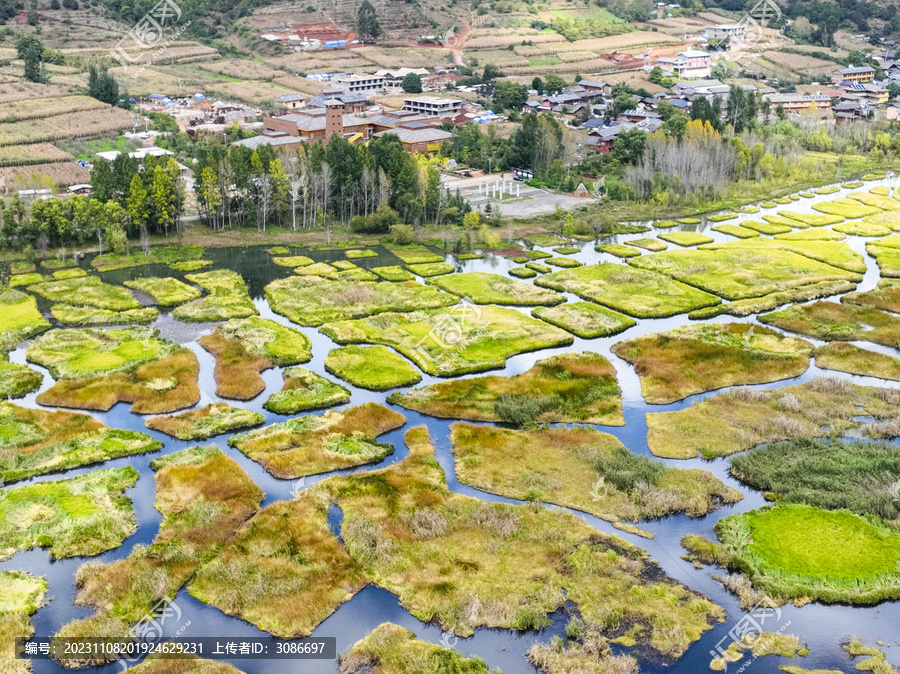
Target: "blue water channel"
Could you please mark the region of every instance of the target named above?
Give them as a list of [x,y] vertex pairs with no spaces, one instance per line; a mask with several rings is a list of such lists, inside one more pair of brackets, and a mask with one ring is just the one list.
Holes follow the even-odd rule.
[[[648,551],[670,577],[707,596],[726,610],[728,618],[703,635],[678,661],[662,660],[642,651],[639,662],[641,672],[708,673],[711,653],[745,615],[738,600],[712,577],[726,573],[717,567],[696,568],[683,558],[679,541],[687,532],[714,538],[713,527],[720,518],[763,506],[764,497],[729,476],[727,459],[697,460],[663,460],[667,465],[707,469],[744,496],[741,502],[723,507],[698,520],[679,515],[638,524],[655,535],[652,541],[620,531],[604,521],[580,512],[573,513],[600,531],[619,536]],[[537,633],[479,628],[471,638],[459,639],[413,617],[389,591],[369,585],[316,628],[314,636],[336,637],[339,654],[385,621],[402,625],[429,642],[451,646],[465,655],[476,655],[507,674],[536,671],[523,656],[530,646],[563,634],[570,611],[562,608],[551,616],[553,624]],[[780,665],[853,671],[854,664],[840,647],[848,635],[860,635],[868,646],[881,641],[889,662],[900,667],[900,601],[871,607],[812,604],[783,606],[777,627],[807,643],[811,654],[804,658],[765,657],[729,665],[729,671],[751,671],[757,674],[778,673]],[[596,428],[619,438],[632,452],[649,455],[645,414],[682,409],[715,393],[696,395],[670,405],[647,405],[641,397],[639,379],[630,365],[609,352],[612,345],[624,339],[667,330],[690,323],[687,314],[663,319],[645,319],[617,336],[588,340],[577,338],[572,346],[518,355],[493,374],[512,375],[528,370],[538,360],[558,353],[588,351],[603,354],[615,367],[623,394],[625,426]],[[402,434],[413,426],[427,425],[451,491],[488,501],[514,503],[518,501],[479,491],[457,481],[449,439],[450,420],[436,419],[398,408],[407,417],[407,425],[378,439],[395,445],[396,451],[379,464],[305,478],[302,482],[274,479],[261,466],[227,445],[228,435],[208,440],[237,462],[265,492],[264,506],[293,497],[294,493],[332,475],[356,473],[393,464],[407,456]],[[78,558],[50,561],[47,551],[34,548],[0,563],[0,569],[23,569],[46,578],[49,584],[47,603],[32,616],[36,636],[51,637],[67,622],[93,614],[93,609],[74,605],[76,570],[88,559]],[[291,275],[291,271],[273,264],[265,247],[208,248],[203,256],[213,261],[213,269],[230,268],[244,276],[261,316],[297,328],[268,307],[262,288],[274,279]],[[141,477],[128,494],[132,498],[139,528],[122,546],[90,560],[109,562],[126,557],[135,545],[152,543],[162,517],[156,509],[153,472],[148,465],[159,453],[110,461],[103,468],[132,465]],[[175,599],[182,618],[163,627],[169,635],[234,637],[269,636],[251,625],[196,600],[182,588]],[[216,401],[213,357],[195,343],[213,324],[186,324],[172,319],[170,309],[161,309],[156,325],[163,337],[191,348],[200,362],[201,407]],[[165,443],[161,454],[170,454],[199,443],[180,441],[144,427],[144,417],[130,413],[128,404],[118,404],[109,411],[91,413],[108,426],[140,430]],[[336,673],[335,661],[267,661],[235,660],[230,663],[248,674],[271,672],[276,665],[282,672]],[[802,376],[751,388],[768,389],[804,382],[824,374],[848,379],[858,384],[900,388],[900,383],[821,370],[812,364]],[[262,413],[269,424],[286,418],[263,410],[262,403],[282,387],[281,367],[262,373],[267,389],[251,401],[228,403]],[[490,253],[481,259],[460,261],[448,256],[458,271],[479,271],[503,274],[518,264]],[[324,369],[324,359],[336,344],[313,328],[300,328],[313,342],[313,359],[303,366],[334,380]],[[141,276],[185,276],[161,264],[101,273],[105,282],[114,283]],[[846,242],[866,259],[868,269],[858,290],[872,290],[880,278],[874,260],[865,255],[865,238],[849,236]],[[780,208],[809,213],[813,203],[835,199],[857,190],[843,188],[837,193],[806,198]],[[582,263],[621,262],[617,257],[595,251],[592,241],[571,257]],[[373,392],[340,382],[353,392],[348,407],[372,401],[386,404],[386,393]],[[378,245],[370,247],[380,255],[353,261],[365,268],[398,264],[397,258]],[[292,254],[304,254],[319,262],[345,259],[343,251],[310,251],[291,246]],[[678,228],[702,232],[720,243],[734,238],[711,230],[715,223],[704,218],[701,224]],[[39,674],[67,671],[52,661],[36,661],[33,670]],[[674,230],[658,229],[645,234],[615,235],[602,243],[615,243]],[[779,209],[764,210],[757,214],[742,214],[727,224],[739,224]],[[892,175],[887,180],[867,182],[860,192],[882,184],[892,188],[899,182]],[[333,530],[339,534],[341,513],[335,506],[328,517]],[[754,317],[719,316],[714,322],[757,322]],[[26,342],[11,354],[11,361],[25,363]],[[34,392],[16,404],[37,408]],[[45,475],[16,485],[59,479],[60,475]],[[97,469],[93,466],[65,472],[66,478]],[[894,350],[867,343],[864,348],[899,355]],[[47,302],[38,297],[39,307],[52,323]],[[112,672],[122,669],[117,665],[83,671]],[[46,370],[42,391],[53,385],[52,377]],[[439,380],[424,373],[420,387]],[[567,293],[570,302],[580,299]]]

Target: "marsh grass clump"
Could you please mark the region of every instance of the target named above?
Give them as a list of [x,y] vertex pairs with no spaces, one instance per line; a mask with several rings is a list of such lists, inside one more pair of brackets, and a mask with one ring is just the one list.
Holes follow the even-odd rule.
[[215,270],[201,273],[188,274],[186,278],[206,290],[208,294],[198,299],[180,305],[172,312],[175,318],[188,322],[205,322],[226,320],[236,318],[244,318],[259,314],[249,295],[246,284],[240,275],[230,270]]
[[881,209],[871,206],[867,206],[853,199],[845,198],[839,198],[829,202],[817,203],[812,205],[813,210],[830,215],[838,216],[851,219],[874,215],[881,212]]
[[0,397],[11,398],[20,398],[39,388],[43,380],[43,375],[24,365],[9,362],[9,355],[5,352],[0,352]]
[[391,347],[414,362],[422,371],[439,376],[452,376],[503,367],[507,358],[520,353],[571,343],[573,339],[568,333],[526,316],[513,309],[494,306],[474,307],[461,305],[447,309],[435,309],[402,313],[385,313],[363,319],[333,322],[325,325],[319,330],[341,344],[379,344]]
[[444,257],[435,253],[423,246],[415,244],[405,245],[394,245],[386,246],[386,249],[392,253],[403,262],[410,265],[428,263],[436,263],[443,262]]
[[8,482],[24,479],[37,475],[109,460],[116,458],[156,451],[162,447],[162,443],[153,440],[144,433],[127,430],[111,429],[86,415],[67,412],[23,408],[10,403],[0,403],[0,478]]
[[635,325],[637,321],[627,316],[590,302],[572,302],[553,307],[537,307],[531,312],[533,316],[570,332],[580,337],[587,339],[615,334]]
[[[735,389],[707,399],[679,411],[647,414],[648,446],[654,455],[670,458],[694,458],[699,454],[706,458],[728,455],[766,443],[809,437],[838,437],[851,429],[863,426],[858,416],[869,415],[876,419],[878,428],[887,425],[897,416],[896,403],[886,400],[883,389],[859,386],[836,378],[821,378],[804,384],[786,387],[776,392]],[[789,395],[789,406],[782,402]],[[716,428],[714,435],[709,433],[709,428]]]
[[138,413],[156,413],[169,412],[191,406],[199,400],[197,381],[199,366],[195,355],[187,349],[158,337],[158,330],[147,328],[124,328],[107,330],[52,330],[30,344],[27,351],[27,358],[49,369],[57,379],[53,387],[41,393],[36,400],[40,404],[102,410],[107,410],[120,401],[133,403],[131,411]]
[[433,288],[413,281],[384,283],[334,281],[315,276],[295,276],[274,281],[266,286],[266,296],[274,311],[301,325],[310,326],[319,326],[326,322],[358,318],[389,311],[412,311],[449,306],[459,301],[456,297]]
[[582,428],[565,429],[514,430],[457,423],[451,427],[451,440],[456,461],[456,469],[461,481],[482,490],[524,500],[540,500],[581,510],[614,522],[620,519],[635,521],[681,512],[697,518],[724,504],[739,501],[741,496],[706,471],[667,468],[664,463],[631,453],[613,436]]
[[38,334],[50,328],[50,324],[38,311],[35,298],[16,290],[9,290],[0,294],[0,349],[7,351],[14,349],[21,341]]
[[[535,280],[537,285],[560,291],[572,292],[582,298],[639,318],[665,317],[717,304],[721,301],[715,296],[679,282],[663,274],[613,263],[606,263],[550,273]],[[642,256],[636,260],[667,254],[658,253],[651,256]]]
[[[567,599],[576,604],[588,629],[609,630],[639,623],[648,627],[640,635],[641,642],[666,655],[679,655],[709,627],[708,620],[721,618],[722,610],[663,575],[646,557],[644,552],[619,538],[602,534],[572,516],[558,510],[491,503],[449,492],[426,429],[422,426],[405,434],[410,456],[388,468],[370,473],[328,479],[315,488],[337,504],[345,515],[342,534],[347,550],[373,582],[397,595],[406,609],[464,637],[480,626],[531,629],[546,624],[547,614],[560,607]],[[426,532],[414,515],[421,510],[429,512]]]
[[199,290],[173,277],[141,277],[124,281],[126,287],[138,290],[147,294],[160,306],[173,306],[199,298],[201,294]]
[[900,341],[900,317],[879,310],[869,306],[855,304],[820,301],[810,304],[800,305],[760,316],[759,321],[789,331],[806,335],[827,341],[867,341],[894,348]]
[[393,445],[375,442],[376,437],[404,425],[406,421],[402,415],[374,402],[340,411],[329,411],[324,414],[299,417],[229,438],[229,444],[262,465],[277,478],[290,479],[379,461],[393,452]]
[[696,232],[688,231],[672,231],[657,235],[659,239],[684,247],[689,247],[713,242],[713,238]]
[[140,304],[128,289],[103,282],[97,275],[88,277],[49,281],[29,286],[30,290],[51,301],[71,305],[90,307],[118,312],[140,308]]
[[864,306],[868,306],[885,311],[896,313],[900,313],[900,279],[881,279],[875,289],[865,292],[847,294],[841,298],[842,302]]
[[30,638],[35,632],[29,617],[43,604],[48,585],[44,578],[36,577],[24,572],[7,570],[0,572],[0,633],[3,637],[0,647],[0,670],[9,674],[28,674],[31,670],[27,662],[18,658],[15,649],[15,637]]
[[808,368],[812,345],[804,340],[784,336],[773,330],[746,324],[699,324],[641,337],[618,343],[612,347],[612,352],[634,365],[641,382],[642,395],[650,404],[667,404],[694,394],[734,385],[758,384],[798,376]]
[[[68,623],[57,634],[61,637],[125,636],[130,627],[144,617],[162,598],[174,596],[205,562],[212,558],[219,550],[259,508],[263,494],[238,464],[214,447],[195,447],[152,461],[151,467],[156,473],[156,507],[163,514],[159,532],[151,545],[135,546],[129,556],[106,564],[88,563],[79,568],[75,580],[78,591],[76,603],[94,607],[98,610],[93,616]],[[102,657],[85,664],[96,665],[106,662]]]
[[900,597],[900,531],[877,518],[861,516],[846,510],[825,510],[801,504],[780,504],[721,519],[714,529],[729,557],[728,568],[744,573],[757,589],[782,600],[805,598],[831,603],[871,604]]
[[91,262],[91,266],[102,272],[129,268],[157,263],[170,265],[181,264],[187,264],[198,261],[202,258],[203,250],[201,246],[172,245],[168,246],[153,248],[148,255],[137,253],[130,255],[115,253],[109,253],[95,257]]
[[825,281],[804,286],[791,290],[771,293],[761,297],[724,303],[710,308],[691,311],[688,318],[695,319],[703,319],[722,314],[727,314],[737,316],[745,316],[771,310],[792,302],[803,302],[839,294],[846,293],[855,289],[856,284],[848,281]]
[[182,440],[200,440],[242,429],[248,428],[262,424],[265,420],[264,416],[258,413],[233,407],[225,403],[215,403],[202,408],[174,416],[164,417],[154,417],[146,422],[146,427],[161,431]]
[[408,265],[408,270],[417,275],[426,278],[454,273],[455,269],[453,265],[443,262],[412,264]]
[[412,385],[421,381],[421,374],[404,359],[386,347],[382,346],[365,347],[352,345],[331,350],[324,364],[327,371],[359,387],[380,391]]
[[450,275],[427,281],[429,285],[434,285],[452,294],[463,297],[476,304],[522,305],[527,306],[539,305],[552,306],[564,302],[565,298],[553,291],[540,288],[495,274],[476,272],[470,272]]
[[263,406],[267,410],[280,414],[296,414],[297,412],[324,408],[346,403],[350,401],[350,392],[345,388],[303,367],[294,367],[283,370],[284,385],[282,391],[272,394]]
[[900,481],[900,458],[894,445],[881,442],[849,442],[837,439],[831,440],[801,438],[793,441],[775,443],[752,449],[730,460],[732,475],[753,488],[767,493],[770,498],[785,503],[800,503],[831,510],[846,509],[861,515],[872,515],[888,520],[895,519],[900,511],[900,503],[895,492]]
[[488,376],[441,382],[407,392],[393,394],[388,402],[432,416],[480,421],[503,421],[520,425],[549,422],[577,422],[623,425],[621,395],[612,365],[600,355],[587,352],[578,354],[565,354],[537,361],[527,372],[510,377]]
[[51,308],[51,313],[58,322],[68,326],[79,327],[114,326],[149,324],[154,322],[158,316],[158,311],[152,307],[144,307],[123,311],[114,311],[84,306],[75,306],[68,304],[54,304]]
[[266,387],[259,373],[276,365],[292,365],[308,361],[311,357],[311,343],[308,337],[298,330],[284,326],[274,321],[253,316],[245,319],[233,319],[224,324],[216,326],[211,334],[202,336],[197,342],[216,357],[214,375],[217,385],[217,396],[245,400],[255,397]]
[[130,499],[123,492],[134,485],[139,477],[137,471],[129,466],[121,469],[99,470],[70,479],[40,483],[7,489],[0,501],[0,560],[8,558],[16,552],[37,547],[47,547],[52,559],[77,556],[93,556],[119,546],[125,538],[134,532],[136,525]]
[[620,258],[631,258],[641,256],[641,251],[635,249],[635,248],[620,244],[603,244],[595,247],[596,251],[610,254]]
[[412,281],[416,278],[414,275],[399,265],[389,266],[375,267],[369,270],[385,280],[393,282]]
[[404,672],[416,672],[422,674],[440,674],[452,672],[462,674],[491,674],[489,667],[480,657],[467,658],[454,650],[417,639],[413,633],[402,627],[389,623],[383,623],[367,636],[352,646],[348,652],[341,656],[339,674],[364,674],[376,671],[386,674],[400,674]]

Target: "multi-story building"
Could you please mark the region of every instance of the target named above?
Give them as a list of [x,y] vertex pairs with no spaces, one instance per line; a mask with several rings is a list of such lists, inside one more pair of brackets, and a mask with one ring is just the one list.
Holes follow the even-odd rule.
[[706,27],[705,32],[707,39],[721,41],[726,39],[734,41],[742,41],[746,35],[746,26],[742,24],[727,24],[723,25],[710,25]]
[[442,117],[451,116],[456,116],[459,112],[463,105],[463,101],[458,99],[443,98],[432,96],[419,96],[404,99],[404,103],[403,110],[421,113],[422,114],[434,114]]
[[831,108],[831,98],[823,94],[804,94],[782,93],[765,94],[763,98],[770,103],[773,109],[781,106],[785,113],[798,113],[809,108],[814,107],[820,110],[827,110]]
[[848,81],[851,82],[858,82],[862,83],[871,82],[875,76],[875,69],[869,66],[850,66],[850,67],[839,69],[832,71],[832,82],[837,83]]
[[383,76],[373,75],[348,75],[331,79],[332,83],[337,87],[348,93],[366,93],[380,91],[384,89],[385,81]]
[[682,79],[702,79],[709,78],[711,71],[711,57],[709,53],[697,50],[686,50],[673,57],[660,57],[656,62],[662,69],[673,73]]

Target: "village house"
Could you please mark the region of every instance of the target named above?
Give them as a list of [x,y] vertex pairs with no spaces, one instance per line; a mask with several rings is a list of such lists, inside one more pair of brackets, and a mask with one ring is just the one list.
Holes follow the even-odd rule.
[[833,70],[831,74],[833,83],[839,83],[847,81],[864,83],[873,81],[875,74],[875,69],[869,66],[850,66],[850,67]]
[[657,61],[657,65],[665,71],[673,74],[682,79],[702,79],[709,78],[711,71],[711,57],[709,53],[697,50],[685,50],[672,57],[660,57]]

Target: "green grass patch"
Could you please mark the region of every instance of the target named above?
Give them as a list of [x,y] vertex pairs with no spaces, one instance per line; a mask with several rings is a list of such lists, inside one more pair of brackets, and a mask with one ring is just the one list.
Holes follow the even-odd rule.
[[16,290],[10,290],[0,294],[0,349],[7,351],[14,349],[21,341],[38,334],[50,328],[50,324],[38,311],[35,298]]
[[389,313],[367,318],[326,324],[320,330],[340,344],[372,343],[393,347],[429,374],[447,376],[471,373],[503,367],[507,358],[520,353],[572,343],[573,339],[568,333],[509,308],[487,306],[474,308],[463,305],[454,308],[425,310],[406,314]]
[[[607,263],[551,273],[535,280],[535,284],[556,290],[571,292],[586,300],[590,300],[639,318],[670,316],[719,303],[719,299],[715,296],[674,280],[668,276],[655,272],[612,263]],[[645,258],[668,254],[659,253]]]
[[415,274],[422,277],[430,277],[453,273],[455,269],[453,265],[443,262],[429,263],[409,264],[408,269]]
[[45,282],[29,286],[30,290],[51,301],[73,305],[86,306],[118,312],[141,308],[140,304],[128,289],[104,283],[98,276]]
[[764,443],[807,437],[839,436],[863,423],[854,419],[865,413],[881,421],[893,417],[893,393],[886,389],[856,386],[842,379],[822,377],[807,383],[769,391],[761,391],[737,388],[706,399],[682,410],[647,414],[648,446],[654,455],[669,458],[690,459],[700,455],[708,459],[740,452]]
[[11,276],[9,280],[9,288],[17,288],[43,282],[47,280],[46,276],[36,272],[26,273]]
[[865,292],[848,294],[840,298],[842,302],[872,307],[894,313],[900,313],[900,279],[881,279],[875,289]]
[[712,222],[720,222],[738,218],[738,214],[734,213],[722,213],[708,216],[708,220]]
[[759,320],[766,324],[826,341],[866,341],[894,348],[900,343],[900,317],[863,305],[819,301],[812,304],[794,306],[787,309],[763,315]]
[[215,436],[260,425],[265,421],[264,416],[258,413],[233,407],[225,403],[215,403],[202,408],[173,416],[160,416],[149,419],[145,424],[148,428],[160,431],[181,440],[203,440]]
[[519,278],[532,278],[536,276],[538,272],[528,268],[524,267],[516,267],[508,269],[508,273],[512,276]]
[[864,192],[856,192],[848,195],[848,198],[869,206],[877,208],[883,211],[895,211],[900,210],[900,201],[890,198],[886,195],[881,195],[876,193]]
[[95,330],[52,330],[30,344],[27,351],[28,360],[47,367],[57,380],[53,387],[41,393],[36,400],[39,404],[102,410],[107,410],[120,401],[133,403],[131,410],[137,413],[156,413],[169,412],[191,406],[199,400],[197,381],[199,367],[195,355],[189,350],[157,337],[158,331],[148,328],[124,328],[101,331]]
[[378,256],[378,253],[369,249],[351,249],[346,251],[345,252],[345,256],[349,259],[356,259],[376,257]]
[[751,241],[711,244],[702,248],[710,250],[734,248],[744,248],[748,250],[773,249],[789,251],[831,266],[861,275],[865,273],[866,267],[863,257],[854,251],[846,244],[828,240],[813,240],[797,242],[789,239],[781,238],[776,235],[776,239],[756,239]]
[[157,263],[171,265],[198,261],[202,258],[203,250],[201,246],[180,246],[175,245],[151,249],[150,254],[146,255],[139,253],[128,255],[113,253],[106,254],[95,257],[91,262],[92,266],[99,271],[110,271],[129,268]]
[[842,223],[845,219],[843,216],[817,213],[800,213],[787,210],[783,210],[778,212],[780,216],[792,221],[798,222],[813,227],[818,227]]
[[895,445],[883,442],[855,442],[803,438],[792,441],[776,443],[752,449],[730,460],[730,472],[735,477],[752,488],[766,493],[768,498],[783,503],[799,503],[829,510],[845,509],[861,515],[872,515],[887,520],[894,520],[900,511],[900,504],[893,493],[894,486],[900,478],[900,456]]
[[722,519],[716,525],[716,534],[730,554],[729,567],[740,569],[758,589],[772,596],[787,599],[802,597],[832,603],[869,604],[900,597],[900,531],[874,518],[867,518],[844,510],[830,511],[799,504],[772,506]]
[[388,400],[393,404],[435,417],[510,423],[527,426],[539,423],[590,423],[623,426],[621,392],[616,382],[615,370],[607,360],[600,355],[588,352],[555,356],[538,361],[529,371],[513,376],[485,376],[440,382],[404,393],[393,394]]
[[34,476],[107,461],[116,458],[152,452],[161,448],[163,444],[138,431],[111,429],[86,415],[67,412],[24,408],[8,403],[0,403],[0,479],[9,482],[30,478]]
[[677,220],[678,224],[690,225],[694,225],[701,224],[702,220],[700,218],[692,217],[685,217]]
[[274,256],[288,256],[291,252],[289,248],[285,246],[275,246],[268,248],[266,252]]
[[875,258],[876,262],[879,266],[882,277],[895,278],[900,277],[900,236],[896,235],[892,235],[881,239],[877,242],[869,243],[866,246],[867,253]]
[[333,382],[302,367],[293,367],[284,370],[283,374],[284,384],[282,391],[272,394],[264,404],[264,408],[275,413],[284,415],[293,414],[303,411],[325,408],[349,402],[350,394],[348,390]]
[[385,248],[403,262],[410,265],[419,264],[444,262],[444,257],[433,252],[424,246],[416,245],[409,245],[405,246],[395,245],[390,245]]
[[775,199],[775,203],[778,204],[784,205],[789,204],[795,200],[788,197],[782,197]]
[[864,219],[865,223],[884,226],[890,228],[893,232],[900,231],[900,211],[893,210],[895,211],[886,211],[868,217]]
[[76,278],[82,278],[88,275],[86,271],[80,268],[71,268],[69,269],[60,269],[52,273],[52,277],[58,280],[62,280]]
[[573,302],[551,308],[539,307],[531,311],[533,316],[570,332],[581,338],[588,339],[616,334],[636,324],[636,320],[593,303],[587,302]]
[[450,648],[432,644],[416,638],[415,634],[404,628],[390,623],[382,623],[374,631],[351,647],[349,651],[341,656],[341,672],[361,672],[374,665],[381,674],[403,674],[407,672],[416,672],[422,674],[441,674],[445,672],[464,672],[468,674],[490,674],[492,670],[488,666],[481,658],[475,657],[468,658]]
[[480,272],[468,272],[455,274],[431,280],[427,283],[476,304],[490,304],[532,306],[537,305],[552,306],[565,302],[564,298],[554,291],[506,278],[500,275]]
[[806,229],[810,226],[805,223],[778,215],[767,215],[762,216],[767,223],[774,225],[780,225],[798,229]]
[[29,617],[44,603],[44,597],[48,588],[47,582],[42,577],[36,577],[24,572],[4,570],[0,572],[0,635],[3,635],[3,642],[0,646],[0,668],[9,674],[29,674],[31,670],[30,662],[17,658],[14,637],[31,638],[35,631]]
[[334,281],[316,277],[295,276],[277,280],[266,286],[265,290],[268,301],[274,311],[301,325],[318,326],[328,322],[365,317],[379,313],[413,311],[449,306],[459,301],[456,297],[433,288],[413,281],[389,283]]
[[[767,239],[756,239],[709,245],[699,249],[666,252],[645,256],[631,262],[636,267],[667,274],[678,280],[731,300],[747,299],[827,281],[847,281],[856,283],[862,280],[861,274],[838,267],[842,264],[850,266],[855,262],[863,266],[862,258],[845,244],[834,242],[806,242],[798,244]],[[832,261],[830,265],[809,257],[812,252]]]
[[172,263],[168,265],[172,270],[184,272],[192,272],[213,265],[212,261],[203,259],[191,261]]
[[900,381],[900,359],[876,352],[867,350],[844,342],[832,342],[815,349],[816,365],[821,368],[865,376],[870,376],[888,380]]
[[414,275],[400,266],[385,266],[372,268],[371,271],[386,281],[398,282],[403,281],[411,281],[415,279]]
[[594,247],[596,251],[610,254],[620,258],[628,258],[640,256],[641,252],[632,247],[621,244],[606,244]]
[[249,317],[259,313],[250,298],[246,284],[240,275],[230,270],[215,270],[186,275],[187,279],[205,289],[208,294],[200,298],[178,306],[173,312],[174,318],[187,322],[207,322]]
[[39,388],[43,379],[43,375],[24,365],[9,362],[9,355],[5,352],[0,352],[0,397],[11,398],[20,398]]
[[872,215],[881,212],[878,208],[864,205],[854,200],[845,198],[841,198],[828,202],[813,204],[812,208],[817,211],[823,213],[840,216],[846,218],[859,218]]
[[35,272],[36,268],[34,264],[30,262],[14,262],[10,264],[10,275],[22,275]]
[[771,293],[761,297],[724,303],[713,307],[691,311],[688,317],[692,319],[704,319],[723,314],[738,316],[745,316],[771,310],[792,302],[803,302],[849,292],[855,288],[857,284],[846,281],[829,281],[809,285],[788,291]]
[[246,433],[230,437],[228,443],[262,466],[273,475],[282,479],[290,479],[378,462],[395,451],[393,445],[376,442],[375,437],[405,425],[406,419],[400,414],[374,402],[340,411],[329,411],[321,415],[302,416]]
[[771,223],[767,222],[753,221],[748,221],[741,222],[741,226],[745,228],[762,234],[775,235],[785,233],[792,231],[792,226]]
[[0,500],[0,560],[8,558],[16,552],[38,547],[48,548],[52,559],[79,556],[93,556],[117,547],[135,530],[136,525],[130,499],[123,492],[134,485],[139,477],[137,471],[130,467],[111,470],[99,470],[70,479],[28,485],[4,490],[4,498]]
[[687,326],[618,343],[612,347],[612,352],[632,364],[640,378],[642,395],[650,404],[668,404],[691,395],[730,386],[771,382],[798,376],[808,368],[812,345],[804,340],[784,336],[773,330],[747,324],[710,324]]
[[657,221],[653,222],[653,226],[657,228],[670,229],[678,226],[678,222],[670,220],[665,220],[663,221]]
[[828,187],[823,187],[815,190],[815,194],[822,195],[827,195],[835,193],[840,191],[840,188],[835,186],[826,186]]
[[540,274],[545,274],[551,272],[552,268],[544,264],[536,262],[525,262],[525,267],[536,272]]
[[76,327],[120,326],[125,325],[146,325],[154,322],[158,317],[158,311],[152,307],[144,307],[123,311],[114,311],[85,306],[75,306],[68,304],[54,304],[51,308],[51,313],[58,322],[64,325]]
[[[444,629],[466,637],[480,626],[533,630],[547,624],[546,616],[569,601],[575,602],[588,630],[625,629],[637,623],[647,626],[640,643],[672,657],[681,653],[709,627],[708,621],[723,615],[720,608],[668,578],[639,549],[617,537],[604,535],[570,514],[549,509],[491,503],[449,492],[426,428],[420,427],[405,434],[410,456],[390,467],[376,472],[330,479],[316,487],[343,509],[342,535],[346,548],[371,580],[401,598],[402,605],[414,615],[428,618]],[[480,604],[468,612],[458,610],[477,595]]]
[[868,172],[861,176],[861,180],[866,181],[884,180],[886,177],[886,173],[883,171],[874,171],[872,172]]
[[569,246],[561,246],[553,249],[553,251],[559,255],[569,255],[578,253],[581,249],[577,247]]
[[125,281],[124,286],[138,290],[147,294],[160,306],[173,306],[199,298],[201,293],[195,288],[175,278],[169,277],[143,277]]
[[359,387],[380,391],[412,385],[421,381],[421,374],[404,359],[386,347],[382,346],[366,347],[351,345],[331,350],[325,362],[325,367],[327,371]]
[[861,181],[852,181],[843,184],[842,187],[849,189],[856,189],[863,186],[864,183]]
[[581,266],[581,263],[576,260],[569,258],[561,257],[563,258],[550,258],[545,260],[546,264],[549,265],[562,268],[573,268]]
[[844,234],[828,228],[812,228],[795,232],[783,233],[775,235],[773,239],[781,241],[843,241],[846,237]]
[[631,453],[613,436],[584,428],[547,428],[532,430],[515,430],[455,423],[450,429],[457,474],[462,482],[481,490],[523,500],[538,500],[584,511],[610,521],[656,518],[676,513],[697,517],[705,515],[723,504],[739,501],[742,497],[707,471],[668,468],[663,463]]
[[730,235],[742,239],[746,239],[759,237],[759,232],[753,230],[739,225],[726,224],[724,225],[718,225],[711,228],[714,231]]
[[667,249],[667,244],[657,239],[646,237],[643,238],[631,240],[623,242],[625,245],[639,248],[654,252],[662,251]]
[[680,246],[689,247],[712,242],[714,239],[706,235],[688,231],[673,231],[658,235],[660,239]]
[[[151,545],[136,545],[128,557],[105,564],[85,564],[78,571],[76,604],[97,608],[95,615],[68,623],[56,635],[62,637],[125,637],[132,626],[143,619],[165,597],[174,597],[182,586],[235,535],[245,521],[257,512],[264,495],[239,465],[214,447],[194,447],[161,458],[150,463],[156,474],[156,507],[163,516],[158,533]],[[97,665],[107,661],[99,655],[82,666]]]
[[850,235],[869,237],[881,237],[889,235],[892,230],[885,226],[864,221],[852,222],[838,224],[833,227],[834,231]]

